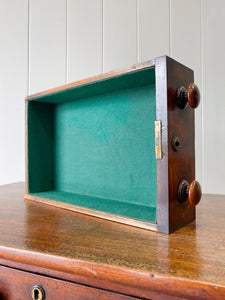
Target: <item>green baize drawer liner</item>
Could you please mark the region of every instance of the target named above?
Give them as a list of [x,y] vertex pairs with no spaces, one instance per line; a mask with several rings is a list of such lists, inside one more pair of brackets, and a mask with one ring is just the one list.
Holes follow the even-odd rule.
[[156,117],[155,72],[154,68],[147,68],[139,71],[135,71],[114,77],[34,98],[28,101],[28,193],[32,195],[126,217],[156,223],[157,193],[157,172],[155,154],[155,147],[154,124]]

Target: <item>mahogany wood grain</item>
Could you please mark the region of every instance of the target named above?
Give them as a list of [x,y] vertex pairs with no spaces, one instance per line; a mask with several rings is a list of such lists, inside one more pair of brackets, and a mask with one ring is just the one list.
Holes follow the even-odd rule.
[[36,285],[41,286],[44,291],[45,295],[45,299],[53,299],[84,300],[110,300],[108,299],[117,300],[134,300],[139,298],[131,297],[110,292],[85,286],[56,279],[46,277],[22,271],[16,270],[11,268],[0,266],[0,296],[2,300],[7,300],[12,299],[19,300],[32,299],[31,294],[32,288]]
[[124,217],[118,215],[114,215],[112,214],[99,211],[82,207],[61,202],[43,198],[27,194],[25,194],[24,197],[26,200],[30,200],[35,201],[46,204],[61,208],[70,210],[84,214],[113,221],[133,226],[155,231],[157,230],[157,224],[142,221]]
[[6,266],[58,279],[81,284],[125,295],[147,299],[165,299],[173,297],[178,297],[188,299],[225,299],[225,229],[224,225],[225,215],[225,196],[204,195],[203,200],[197,208],[197,220],[169,235],[149,231],[117,223],[30,201],[23,201],[24,184],[20,183],[0,187],[0,264]]
[[[167,80],[167,88],[168,98],[167,102],[168,116],[167,114],[168,122],[168,170],[169,202],[169,233],[195,220],[195,207],[190,204],[189,201],[180,202],[178,198],[178,188],[179,182],[185,179],[189,182],[195,179],[195,127],[194,110],[188,106],[184,109],[180,109],[177,105],[176,100],[177,88],[183,85],[186,89],[190,83],[194,81],[194,75],[192,70],[168,57],[167,58],[167,73],[169,74]],[[172,144],[173,137],[175,136],[179,137],[181,141],[181,146],[179,151],[174,151]]]

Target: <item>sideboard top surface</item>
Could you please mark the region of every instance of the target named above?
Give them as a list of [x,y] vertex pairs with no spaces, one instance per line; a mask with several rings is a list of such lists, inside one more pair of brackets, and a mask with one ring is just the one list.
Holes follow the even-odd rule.
[[[155,289],[168,288],[169,281],[178,283],[182,281],[183,288],[190,288],[190,283],[197,282],[202,289],[206,288],[208,292],[214,295],[225,291],[225,229],[224,225],[225,215],[225,196],[204,195],[201,203],[197,209],[197,217],[196,221],[170,235],[140,229],[89,216],[31,201],[24,201],[24,183],[17,183],[0,187],[0,264],[8,264],[13,262],[18,264],[33,265],[33,267],[51,269],[57,272],[63,272],[72,275],[79,274],[80,278],[90,277],[94,280],[103,280],[103,272],[106,280],[121,281],[120,275],[126,276],[125,280],[130,286],[134,285],[147,288],[147,283],[155,283]],[[135,280],[135,276],[141,279],[140,281]],[[167,287],[164,280],[166,279]]]

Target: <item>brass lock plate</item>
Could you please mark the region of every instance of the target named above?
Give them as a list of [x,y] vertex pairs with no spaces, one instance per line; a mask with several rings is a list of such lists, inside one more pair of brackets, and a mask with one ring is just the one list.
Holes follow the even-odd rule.
[[162,136],[161,129],[162,131],[161,121],[157,121],[159,120],[155,121],[155,155],[157,160],[162,159]]

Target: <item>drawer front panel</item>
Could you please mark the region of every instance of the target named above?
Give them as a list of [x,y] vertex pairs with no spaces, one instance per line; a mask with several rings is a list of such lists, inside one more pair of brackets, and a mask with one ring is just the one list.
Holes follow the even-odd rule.
[[[0,267],[0,299],[7,300],[44,299],[48,300],[49,299],[67,299],[74,300],[72,299],[81,300],[106,300],[110,299],[114,300],[118,300],[125,299],[123,300],[139,299],[137,298],[131,297],[110,292],[77,284],[55,279],[42,276],[1,266]],[[45,296],[41,299],[41,293],[36,290],[33,294],[33,299],[32,296],[32,290],[34,286],[39,286],[43,289]]]

